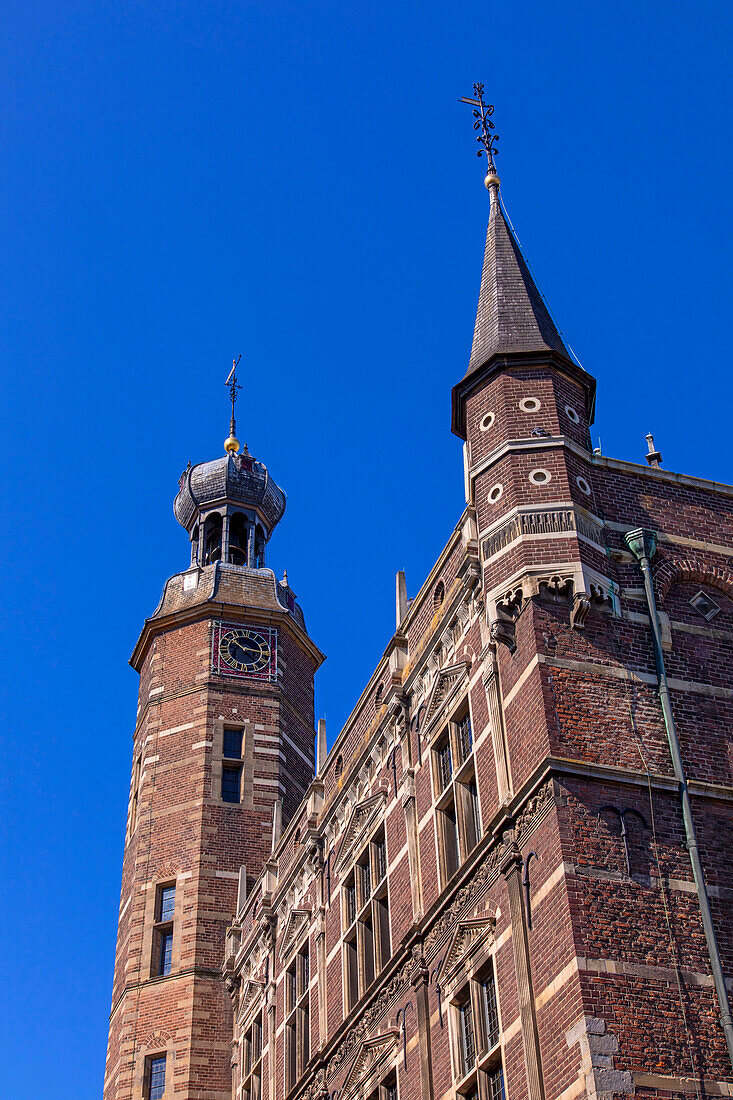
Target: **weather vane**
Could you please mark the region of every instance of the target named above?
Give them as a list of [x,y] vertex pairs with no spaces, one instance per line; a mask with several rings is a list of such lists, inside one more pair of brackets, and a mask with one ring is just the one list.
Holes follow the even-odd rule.
[[241,384],[238,383],[236,372],[237,368],[242,357],[240,353],[240,356],[232,361],[232,368],[228,376],[225,385],[229,386],[229,391],[231,402],[230,436],[225,443],[225,450],[229,453],[237,453],[241,447],[236,435],[235,406],[238,392],[241,388]]
[[495,124],[491,120],[494,110],[493,104],[485,104],[483,97],[484,86],[481,82],[473,85],[475,98],[460,97],[459,101],[473,107],[473,115],[475,120],[473,126],[474,130],[478,131],[476,139],[484,148],[477,151],[477,156],[480,157],[485,154],[487,159],[488,175],[496,172],[494,156],[498,151],[496,144],[499,140],[498,135],[494,134]]

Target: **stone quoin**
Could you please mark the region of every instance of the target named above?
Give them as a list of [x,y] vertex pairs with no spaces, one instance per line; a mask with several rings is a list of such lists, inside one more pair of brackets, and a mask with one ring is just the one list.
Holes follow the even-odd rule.
[[652,439],[643,465],[609,458],[591,447],[596,382],[573,358],[536,286],[502,207],[497,175],[486,175],[491,209],[469,369],[452,392],[452,429],[464,442],[465,506],[428,578],[410,601],[403,574],[397,574],[395,633],[328,753],[324,722],[314,727],[314,676],[324,656],[310,637],[296,594],[266,564],[267,545],[286,503],[268,468],[236,440],[234,417],[224,456],[183,471],[174,512],[190,538],[190,565],[167,580],[160,603],[144,626],[130,662],[140,675],[105,1084],[105,1100],[573,1100],[580,1097],[732,1095],[731,1026],[726,988],[733,980],[733,487],[666,470]]

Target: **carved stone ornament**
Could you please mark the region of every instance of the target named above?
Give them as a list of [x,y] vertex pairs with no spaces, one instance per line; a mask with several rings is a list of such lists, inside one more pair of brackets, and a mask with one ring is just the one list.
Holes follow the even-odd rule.
[[309,909],[291,909],[284,927],[279,952],[279,957],[284,960],[296,946],[301,936],[308,926],[311,918],[311,913]]
[[[456,922],[477,900],[488,887],[498,876],[500,863],[506,847],[503,839],[488,849],[469,881],[458,890],[451,903],[444,911],[430,930],[424,942],[424,950],[427,958],[433,957],[436,946],[455,926]],[[553,780],[548,780],[526,804],[516,819],[510,836],[511,841],[520,841],[533,827],[553,801]]]
[[407,960],[395,973],[373,1002],[346,1035],[330,1059],[328,1067],[328,1075],[331,1079],[338,1073],[356,1047],[367,1038],[372,1030],[388,1011],[390,1007],[401,994],[405,987],[411,962]]
[[572,629],[582,629],[585,623],[590,607],[590,599],[587,593],[583,592],[576,592],[573,597],[570,613],[570,624]]
[[367,833],[371,827],[382,815],[386,799],[386,793],[382,789],[355,805],[345,830],[334,867],[339,875],[360,846],[361,840]]
[[573,575],[556,574],[546,577],[538,578],[537,584],[540,597],[549,598],[556,602],[570,600],[573,594],[574,584],[574,579]]
[[459,921],[451,938],[438,974],[438,984],[443,987],[453,971],[458,967],[468,953],[481,942],[489,945],[493,942],[496,920],[493,914]]
[[363,1041],[344,1081],[342,1092],[342,1100],[354,1092],[363,1081],[381,1065],[389,1061],[399,1042],[399,1031],[391,1028],[388,1032]]
[[468,675],[469,662],[464,659],[442,669],[436,678],[431,692],[426,702],[426,707],[422,724],[423,736],[426,736],[432,721],[447,700]]
[[504,645],[512,655],[516,650],[516,626],[514,620],[506,617],[499,617],[491,622],[489,631],[491,640],[495,643]]
[[240,1021],[246,1017],[254,1004],[257,1003],[264,993],[265,986],[263,982],[253,979],[248,979],[244,985],[241,993],[239,1007],[239,1017]]

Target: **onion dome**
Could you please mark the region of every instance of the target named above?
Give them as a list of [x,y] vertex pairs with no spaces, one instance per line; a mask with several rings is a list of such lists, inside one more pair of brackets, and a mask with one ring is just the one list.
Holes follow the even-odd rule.
[[222,457],[189,467],[181,476],[178,493],[174,502],[174,514],[181,525],[188,530],[201,514],[228,504],[257,511],[269,534],[285,513],[286,495],[271,477],[265,465],[252,457],[245,448],[244,453],[238,454],[231,451]]

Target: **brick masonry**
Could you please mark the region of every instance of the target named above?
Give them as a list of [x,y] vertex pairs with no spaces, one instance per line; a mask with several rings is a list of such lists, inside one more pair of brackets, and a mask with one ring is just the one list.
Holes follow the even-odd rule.
[[[261,1100],[366,1100],[383,1083],[395,1080],[400,1100],[443,1100],[458,1093],[489,1099],[486,1068],[500,1063],[509,1100],[569,1100],[581,1096],[730,1095],[733,1087],[658,695],[649,617],[639,568],[624,544],[624,532],[643,525],[659,537],[653,572],[670,688],[725,974],[733,979],[733,693],[728,672],[733,649],[732,488],[596,455],[589,448],[592,391],[580,373],[552,352],[503,356],[473,375],[459,396],[468,452],[469,502],[429,577],[411,603],[342,731],[314,777],[313,677],[321,656],[306,635],[301,614],[283,607],[270,570],[201,568],[193,592],[174,576],[133,658],[141,678],[106,1079],[108,1100],[143,1097],[145,1056],[167,1051],[166,1098],[258,1100],[243,1046],[254,1020],[262,1023]],[[390,952],[372,981],[362,957],[360,993],[349,1009],[344,963],[345,887],[361,853],[381,830],[386,844]],[[461,866],[446,872],[435,752],[451,720],[469,708],[473,751],[455,778],[458,801],[474,776],[481,810],[475,845],[461,816]],[[277,681],[227,680],[211,673],[211,631],[219,618],[277,627],[280,659]],[[461,1081],[454,1009],[464,984],[491,967],[495,973],[501,1029],[500,1047]],[[286,971],[307,950],[309,1056],[286,1091]],[[173,966],[166,978],[151,977],[155,890],[162,882],[177,884]],[[230,724],[245,728],[244,802],[233,807],[220,801],[222,730]],[[271,853],[273,806],[282,799],[284,828]],[[692,604],[700,590],[718,610],[707,620]],[[247,868],[247,891],[236,892],[241,867]]]

